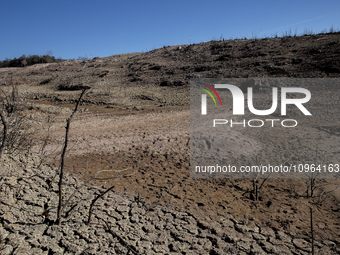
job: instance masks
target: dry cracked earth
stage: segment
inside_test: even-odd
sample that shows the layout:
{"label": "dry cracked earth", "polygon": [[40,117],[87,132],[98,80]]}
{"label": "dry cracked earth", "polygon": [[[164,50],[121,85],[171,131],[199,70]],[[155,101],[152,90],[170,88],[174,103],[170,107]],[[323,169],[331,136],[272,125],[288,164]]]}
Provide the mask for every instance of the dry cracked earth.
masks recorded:
{"label": "dry cracked earth", "polygon": [[[25,133],[27,140],[32,141],[30,151],[41,156],[44,162],[54,169],[59,166],[60,156],[65,137],[66,120],[72,112],[83,85],[91,87],[82,99],[79,109],[72,120],[65,166],[68,175],[83,181],[88,180],[102,170],[97,177],[108,179],[93,181],[89,187],[108,187],[115,185],[113,196],[127,201],[110,205],[110,200],[101,203],[117,214],[109,224],[121,226],[115,230],[122,234],[136,229],[135,237],[125,239],[138,253],[189,254],[282,254],[308,254],[311,250],[310,207],[313,211],[314,237],[318,254],[338,254],[340,250],[340,196],[339,179],[317,179],[313,196],[307,196],[307,189],[311,179],[268,179],[261,188],[258,201],[254,201],[252,194],[253,184],[252,179],[202,179],[190,178],[190,78],[280,78],[340,78],[340,33],[295,37],[273,38],[251,40],[210,41],[206,43],[165,47],[144,53],[125,54],[85,61],[66,61],[59,63],[40,64],[22,68],[0,68],[0,85],[3,92],[10,94],[13,83],[18,90],[20,113],[25,119]],[[277,129],[250,132],[240,129],[233,133],[235,144],[230,150],[233,160],[251,165],[259,158],[283,162],[293,154],[295,162],[312,162],[318,159],[340,164],[339,92],[340,87],[336,85],[330,88],[311,88],[319,94],[309,105],[315,117],[311,119],[300,115],[294,116],[302,126],[295,134],[288,131],[278,134]],[[134,207],[149,210],[162,222],[164,217],[173,217],[170,221],[180,233],[170,230],[165,246],[156,248],[156,237],[149,236],[155,226],[155,221],[140,216],[143,220],[137,222],[130,212]],[[113,238],[123,247],[104,250],[92,246],[86,251],[68,247],[74,236],[68,240],[59,235],[55,250],[43,248],[42,242],[31,246],[49,254],[67,253],[72,254],[123,254],[127,252],[125,243]],[[11,218],[1,209],[1,223],[7,235],[3,242],[10,255],[17,250],[12,244],[14,237],[8,234],[29,235],[18,226],[10,227]],[[139,225],[150,243],[144,246],[137,241]],[[16,187],[20,180],[3,179],[2,188]],[[51,238],[57,236],[49,225],[44,231]],[[96,225],[106,217],[97,209]],[[224,236],[232,230],[223,227],[231,227],[240,238]],[[10,206],[19,201],[19,197],[6,202],[8,210],[12,210]],[[250,149],[246,151],[237,141],[247,141]],[[198,239],[194,241],[180,237],[185,233]],[[165,228],[156,226],[156,235],[160,235]],[[90,238],[80,237],[88,244],[95,241]],[[47,199],[36,202],[37,207],[44,205]],[[143,200],[143,205],[138,205],[136,198]],[[195,241],[199,246],[185,246]],[[121,220],[128,220],[126,224],[117,224]],[[204,239],[211,243],[204,246]],[[126,170],[119,173],[111,170]],[[261,232],[270,229],[270,234]],[[218,244],[220,240],[228,245]],[[2,189],[1,200],[5,196]],[[144,229],[150,223],[150,229]],[[24,175],[19,172],[14,176]]]}

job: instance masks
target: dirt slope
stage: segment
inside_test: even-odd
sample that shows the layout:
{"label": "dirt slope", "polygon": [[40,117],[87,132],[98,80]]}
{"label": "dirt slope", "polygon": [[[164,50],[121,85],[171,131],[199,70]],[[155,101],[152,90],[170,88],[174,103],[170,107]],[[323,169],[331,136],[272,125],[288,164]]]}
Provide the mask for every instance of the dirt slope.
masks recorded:
{"label": "dirt slope", "polygon": [[[323,194],[321,188],[312,199],[306,197],[306,180],[276,179],[268,180],[262,190],[259,201],[252,201],[250,192],[252,185],[251,180],[219,179],[213,180],[191,179],[189,175],[189,78],[212,77],[244,77],[340,78],[340,33],[295,37],[277,38],[254,40],[211,41],[207,43],[166,47],[148,52],[113,56],[85,61],[70,61],[54,64],[37,65],[29,67],[0,69],[1,89],[8,90],[12,80],[17,86],[21,97],[26,100],[26,115],[37,121],[36,136],[41,140],[48,137],[48,142],[43,152],[49,161],[57,164],[63,140],[65,122],[78,95],[77,86],[87,85],[92,87],[82,102],[80,112],[76,114],[71,126],[70,149],[66,163],[68,172],[86,179],[103,169],[122,169],[129,167],[138,172],[132,177],[107,181],[105,185],[116,183],[117,191],[132,190],[144,196],[148,203],[158,204],[190,212],[201,217],[232,216],[239,220],[246,221],[250,219],[266,224],[271,227],[310,240],[309,223],[309,207],[314,207],[315,235],[316,240],[331,240],[340,246],[339,202],[335,197]],[[337,111],[329,114],[334,121],[322,127],[312,127],[303,131],[302,137],[311,133],[322,137],[324,147],[331,146],[333,158],[339,157],[335,147],[339,145],[339,116]],[[274,143],[289,147],[284,136],[274,140],[274,131],[271,139],[261,140],[255,133],[253,145],[259,147]],[[47,133],[47,116],[57,115]],[[339,94],[337,89],[328,95],[338,101]],[[244,158],[245,162],[252,162],[255,152]],[[42,147],[41,141],[33,148],[38,153]],[[277,155],[274,150],[263,156]],[[324,103],[328,98],[322,98],[317,103]],[[239,137],[247,137],[241,131]]]}

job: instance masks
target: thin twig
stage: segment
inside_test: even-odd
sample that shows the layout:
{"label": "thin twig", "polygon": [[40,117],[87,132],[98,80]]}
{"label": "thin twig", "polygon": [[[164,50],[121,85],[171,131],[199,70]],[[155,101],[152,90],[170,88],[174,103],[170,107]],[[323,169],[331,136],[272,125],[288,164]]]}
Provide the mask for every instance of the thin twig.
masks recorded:
{"label": "thin twig", "polygon": [[7,124],[7,120],[3,112],[4,111],[0,111],[0,115],[3,126],[4,126],[3,131],[3,135],[2,142],[0,148],[0,159],[1,159],[4,148],[6,146],[7,140],[7,128],[8,128]]}
{"label": "thin twig", "polygon": [[314,255],[314,238],[313,223],[313,211],[311,206],[310,208],[310,218],[311,230],[312,246],[312,255]]}
{"label": "thin twig", "polygon": [[[94,180],[106,180],[121,177],[127,177],[132,175],[136,173],[133,173],[129,175],[120,175],[111,177],[103,178],[99,178],[96,176],[103,172],[120,172],[125,171],[131,168],[125,168],[127,169],[119,170],[102,170],[96,173],[94,177],[91,178],[85,182],[73,192],[63,206],[64,209],[68,204],[69,204],[70,200],[74,197],[77,192],[79,192],[82,187]],[[68,214],[71,212],[74,207],[73,207],[66,213]]]}
{"label": "thin twig", "polygon": [[[92,200],[89,210],[89,215],[87,225],[91,224],[90,223],[92,214],[93,206],[98,199],[102,197],[107,193],[112,190],[115,186],[114,185],[112,186],[102,193],[97,196],[97,197]],[[127,175],[130,176],[131,176],[135,174],[136,173],[132,173],[132,174]]]}
{"label": "thin twig", "polygon": [[67,120],[66,130],[64,146],[61,157],[60,173],[59,180],[59,200],[57,216],[57,224],[60,225],[61,223],[62,203],[62,184],[64,172],[65,156],[67,148],[68,143],[68,139],[70,124],[72,119],[78,108],[79,104],[81,100],[86,91],[86,89],[83,89],[81,94],[76,104],[76,106],[73,112],[69,118]]}
{"label": "thin twig", "polygon": [[[327,199],[328,195],[328,194],[333,192],[340,187],[340,184],[338,185],[333,189],[327,192],[324,190],[323,190],[319,196],[318,204],[320,204]],[[325,197],[322,201],[321,198],[324,194],[325,196]],[[326,184],[325,185],[326,187]]]}
{"label": "thin twig", "polygon": [[[265,181],[263,181],[258,189],[259,192],[260,190],[264,184],[269,178],[271,176],[272,172],[267,176],[268,177],[263,180]],[[294,155],[293,153],[286,161],[281,164],[281,165],[285,165]]]}
{"label": "thin twig", "polygon": [[139,255],[139,254],[136,249],[136,248],[130,245],[121,237],[116,233],[112,231],[110,227],[107,222],[105,222],[107,227],[107,229],[111,234],[112,236],[117,238],[121,244],[125,246],[128,250],[128,251],[127,255],[130,251],[134,254],[137,255]]}
{"label": "thin twig", "polygon": [[91,224],[90,223],[92,214],[93,206],[98,199],[103,196],[110,191],[116,186],[114,185],[112,186],[102,193],[100,194],[94,199],[92,201],[89,209],[89,213],[87,225]]}

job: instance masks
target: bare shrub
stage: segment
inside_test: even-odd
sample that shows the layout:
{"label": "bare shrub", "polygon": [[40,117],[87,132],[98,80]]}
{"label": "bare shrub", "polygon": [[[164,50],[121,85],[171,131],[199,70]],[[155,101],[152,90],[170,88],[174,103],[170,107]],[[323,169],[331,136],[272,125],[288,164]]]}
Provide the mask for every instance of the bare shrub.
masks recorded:
{"label": "bare shrub", "polygon": [[34,142],[34,133],[35,133],[33,128],[34,120],[29,119],[28,115],[23,111],[27,108],[24,101],[19,97],[18,88],[12,82],[11,91],[7,93],[2,89],[0,87],[0,101],[1,121],[4,127],[2,134],[2,143],[1,154],[5,148],[8,153],[13,153],[17,151],[27,151],[33,146]]}

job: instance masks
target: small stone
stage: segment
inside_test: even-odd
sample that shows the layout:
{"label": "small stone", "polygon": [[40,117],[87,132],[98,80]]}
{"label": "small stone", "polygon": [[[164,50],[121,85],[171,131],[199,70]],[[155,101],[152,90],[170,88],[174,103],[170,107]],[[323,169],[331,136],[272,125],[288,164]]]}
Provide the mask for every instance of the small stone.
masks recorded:
{"label": "small stone", "polygon": [[[334,253],[328,248],[330,247],[325,246],[319,249],[317,254],[328,255],[330,255]],[[339,255],[339,252],[338,253]]]}
{"label": "small stone", "polygon": [[13,187],[13,186],[17,185],[17,178],[14,176],[10,176],[12,177],[5,177],[4,179],[4,183]]}
{"label": "small stone", "polygon": [[288,255],[292,255],[292,254],[290,250],[287,246],[283,245],[278,245],[277,244],[276,249],[277,254]]}
{"label": "small stone", "polygon": [[253,224],[249,226],[248,227],[248,228],[250,232],[259,233],[260,231],[259,227],[254,224]]}
{"label": "small stone", "polygon": [[7,231],[2,227],[0,225],[0,236],[1,240],[5,239],[8,235],[9,234],[8,231]]}
{"label": "small stone", "polygon": [[145,210],[142,208],[135,207],[131,209],[131,213],[132,215],[136,214],[140,214],[141,215],[145,214]]}
{"label": "small stone", "polygon": [[138,240],[137,245],[145,250],[150,250],[152,246],[152,243],[149,241],[139,241]]}
{"label": "small stone", "polygon": [[220,218],[220,223],[225,227],[234,227],[234,222],[232,220],[224,218],[222,218],[221,220]]}
{"label": "small stone", "polygon": [[153,249],[156,253],[161,253],[165,254],[163,253],[168,253],[169,251],[169,250],[168,246],[164,245],[155,245],[154,244]]}
{"label": "small stone", "polygon": [[238,232],[245,233],[249,231],[250,230],[247,226],[239,224],[235,224],[235,228]]}
{"label": "small stone", "polygon": [[317,224],[318,227],[323,230],[326,226],[324,223],[321,222]]}
{"label": "small stone", "polygon": [[148,233],[152,233],[155,229],[155,227],[153,225],[149,224],[146,225],[142,227],[142,228],[144,232]]}
{"label": "small stone", "polygon": [[298,239],[296,237],[293,241],[293,243],[296,247],[305,251],[310,252],[312,251],[311,244],[308,242],[302,239]]}
{"label": "small stone", "polygon": [[131,222],[134,223],[138,223],[139,222],[139,218],[137,214],[134,214],[130,219]]}
{"label": "small stone", "polygon": [[117,211],[121,213],[125,212],[129,212],[130,208],[127,206],[118,206],[116,209]]}
{"label": "small stone", "polygon": [[326,246],[331,247],[336,247],[336,244],[333,242],[329,240],[323,240],[323,242]]}
{"label": "small stone", "polygon": [[210,225],[209,223],[203,220],[199,220],[197,226],[198,224],[198,227],[204,230],[207,229],[209,229]]}
{"label": "small stone", "polygon": [[284,242],[288,243],[292,242],[290,241],[292,240],[290,236],[289,236],[283,232],[282,231],[278,231],[277,234],[278,239]]}
{"label": "small stone", "polygon": [[265,227],[261,227],[260,232],[262,235],[269,237],[275,237],[275,233],[271,228]]}
{"label": "small stone", "polygon": [[63,235],[63,234],[60,230],[58,226],[54,225],[51,226],[46,230],[46,234],[50,236],[51,237],[52,237],[57,240],[61,240],[60,239]]}
{"label": "small stone", "polygon": [[271,243],[264,241],[260,241],[259,243],[263,250],[270,253],[276,253],[276,249],[275,248]]}
{"label": "small stone", "polygon": [[13,250],[13,247],[10,245],[6,245],[1,249],[0,250],[0,254],[3,255],[8,255],[12,254]]}
{"label": "small stone", "polygon": [[229,231],[225,232],[224,238],[227,242],[236,243],[242,239],[243,237],[243,235],[242,234],[238,232],[233,229],[230,228]]}
{"label": "small stone", "polygon": [[251,249],[250,243],[248,242],[241,241],[237,243],[238,246],[241,250],[246,252],[249,253]]}
{"label": "small stone", "polygon": [[15,222],[16,220],[12,213],[10,212],[6,212],[6,213],[2,215],[2,218],[4,222],[10,224]]}
{"label": "small stone", "polygon": [[255,243],[251,245],[251,250],[252,254],[265,254],[263,250],[262,249],[258,244]]}
{"label": "small stone", "polygon": [[266,237],[260,234],[256,233],[252,233],[253,238],[256,240],[266,240]]}
{"label": "small stone", "polygon": [[[198,233],[197,226],[193,225],[186,225],[188,226],[183,226],[183,228],[187,230],[190,234],[197,235]],[[218,232],[222,235],[220,236],[223,236],[223,232],[221,231]]]}

